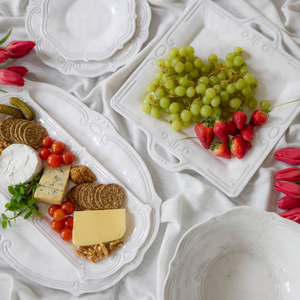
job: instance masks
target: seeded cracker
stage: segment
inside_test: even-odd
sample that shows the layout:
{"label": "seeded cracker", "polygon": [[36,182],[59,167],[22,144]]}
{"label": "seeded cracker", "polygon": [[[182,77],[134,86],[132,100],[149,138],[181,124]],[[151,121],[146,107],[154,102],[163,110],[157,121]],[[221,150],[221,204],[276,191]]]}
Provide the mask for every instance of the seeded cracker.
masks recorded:
{"label": "seeded cracker", "polygon": [[94,209],[94,208],[91,202],[91,199],[88,197],[90,189],[93,187],[93,184],[89,183],[84,183],[86,184],[82,184],[83,186],[80,191],[79,194],[80,203],[84,203],[84,207],[86,207],[88,209]]}
{"label": "seeded cracker", "polygon": [[23,143],[25,144],[24,137],[24,135],[26,128],[32,124],[32,122],[25,120],[26,122],[21,124],[19,128],[19,134],[18,136],[19,138],[22,142]]}
{"label": "seeded cracker", "polygon": [[79,185],[75,190],[75,197],[76,201],[80,204],[79,205],[87,209],[88,209],[89,204],[88,206],[86,199],[83,198],[82,193],[83,193],[85,188],[90,184],[87,183],[86,183]]}
{"label": "seeded cracker", "polygon": [[123,188],[120,186],[116,184],[107,184],[102,187],[100,191],[100,199],[102,204],[105,209],[116,209],[120,207],[124,202],[125,198],[125,194]]}
{"label": "seeded cracker", "polygon": [[33,123],[32,124],[26,128],[23,137],[26,144],[34,148],[38,148],[42,146],[42,141],[44,137],[48,136],[48,135],[47,131],[43,127],[36,123],[31,122]]}
{"label": "seeded cracker", "polygon": [[85,210],[85,208],[79,205],[80,204],[76,201],[75,196],[75,192],[76,186],[75,186],[71,188],[66,195],[66,199],[69,201],[71,201],[74,205],[74,210],[77,211],[81,211]]}
{"label": "seeded cracker", "polygon": [[23,143],[23,142],[19,133],[19,129],[22,125],[23,124],[27,124],[28,122],[27,120],[21,119],[20,119],[20,121],[16,123],[18,124],[15,125],[14,135],[18,141],[18,143]]}
{"label": "seeded cracker", "polygon": [[96,196],[97,191],[99,188],[100,190],[103,185],[101,184],[96,184],[90,189],[88,197],[90,198],[91,205],[92,205],[94,210],[99,210],[104,209],[104,208],[99,200],[98,202]]}
{"label": "seeded cracker", "polygon": [[4,141],[4,136],[2,135],[1,124],[4,119],[7,119],[5,118],[1,118],[0,121],[0,140],[3,141]]}
{"label": "seeded cracker", "polygon": [[20,142],[18,138],[15,133],[16,126],[20,123],[19,122],[23,120],[24,121],[23,119],[17,119],[16,121],[11,124],[10,131],[10,135],[13,141],[17,143],[21,143]]}
{"label": "seeded cracker", "polygon": [[4,118],[0,125],[0,129],[1,133],[4,138],[4,140],[8,141],[12,141],[12,138],[10,134],[10,129],[12,124],[18,120],[19,119],[13,118]]}

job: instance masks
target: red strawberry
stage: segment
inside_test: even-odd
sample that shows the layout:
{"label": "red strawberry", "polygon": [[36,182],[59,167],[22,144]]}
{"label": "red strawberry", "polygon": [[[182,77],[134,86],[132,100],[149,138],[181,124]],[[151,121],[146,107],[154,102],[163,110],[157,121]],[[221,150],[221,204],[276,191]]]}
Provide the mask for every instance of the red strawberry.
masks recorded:
{"label": "red strawberry", "polygon": [[242,137],[245,141],[251,141],[253,139],[254,133],[254,127],[250,124],[246,124],[242,130],[241,129],[240,133]]}
{"label": "red strawberry", "polygon": [[231,159],[231,155],[229,147],[224,143],[220,142],[222,143],[215,143],[211,146],[211,150],[213,150],[215,155],[219,157],[222,157],[227,159]]}
{"label": "red strawberry", "polygon": [[213,127],[213,132],[220,138],[222,142],[227,143],[228,143],[230,139],[229,136],[229,131],[227,122],[222,121],[222,119],[218,116],[217,115],[215,123]]}
{"label": "red strawberry", "polygon": [[234,154],[238,159],[242,159],[245,155],[248,150],[249,145],[246,144],[243,138],[238,136],[234,136],[229,143],[229,147],[233,155]]}
{"label": "red strawberry", "polygon": [[210,147],[214,137],[214,133],[212,128],[212,124],[207,122],[203,123],[200,123],[195,126],[195,132],[198,138],[205,149],[210,149]]}
{"label": "red strawberry", "polygon": [[227,121],[228,127],[229,135],[234,136],[238,134],[238,130],[235,126],[233,122],[234,121],[229,120],[231,121]]}
{"label": "red strawberry", "polygon": [[268,119],[270,110],[266,109],[262,109],[258,110],[255,110],[252,115],[251,118],[250,124],[253,126],[257,126],[262,125],[266,123]]}
{"label": "red strawberry", "polygon": [[235,113],[234,114],[232,118],[232,120],[234,124],[238,130],[242,130],[247,121],[247,116],[243,111],[239,111]]}
{"label": "red strawberry", "polygon": [[252,146],[251,142],[247,141],[245,141],[245,146],[246,144],[247,151],[251,149],[252,147]]}

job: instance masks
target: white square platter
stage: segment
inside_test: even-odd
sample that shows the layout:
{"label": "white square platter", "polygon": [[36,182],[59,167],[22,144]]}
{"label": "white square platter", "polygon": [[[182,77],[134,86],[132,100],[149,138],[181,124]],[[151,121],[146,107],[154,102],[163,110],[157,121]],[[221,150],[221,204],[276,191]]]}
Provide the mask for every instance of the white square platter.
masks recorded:
{"label": "white square platter", "polygon": [[[109,121],[99,113],[92,111],[74,97],[59,89],[46,84],[34,83],[27,80],[25,90],[4,94],[0,99],[0,103],[7,103],[10,96],[15,96],[24,100],[35,109],[37,116],[36,120],[44,126],[50,135],[66,143],[74,153],[77,159],[74,163],[80,163],[88,165],[96,175],[98,183],[116,182],[123,186],[126,192],[127,225],[129,229],[124,238],[124,247],[112,254],[109,260],[94,264],[79,258],[74,252],[75,247],[71,242],[67,243],[61,240],[58,234],[51,230],[46,205],[39,204],[44,218],[31,218],[27,221],[20,219],[13,227],[1,231],[0,238],[0,255],[19,272],[35,282],[47,286],[68,291],[76,296],[83,293],[100,291],[110,287],[120,280],[125,274],[134,269],[141,263],[144,253],[151,245],[156,235],[159,224],[159,209],[161,201],[155,193],[149,173],[142,161],[126,141],[119,136]],[[8,199],[7,184],[0,182],[1,195],[0,202],[4,212],[4,205]],[[64,128],[60,127],[36,102],[38,102],[58,120]],[[106,165],[109,171],[88,153],[86,148],[93,151],[94,156]],[[134,187],[132,182],[139,183],[139,187]],[[140,200],[128,189],[130,188],[138,196]],[[110,171],[115,173],[118,178],[112,175]],[[84,147],[80,146],[77,142],[78,140]],[[66,131],[73,133],[72,137]],[[26,249],[21,251],[26,243]]]}
{"label": "white square platter", "polygon": [[[156,120],[140,110],[146,93],[146,86],[155,78],[155,74],[159,70],[155,63],[158,58],[167,58],[168,50],[172,47],[179,47],[183,45],[192,45],[195,49],[195,55],[206,61],[209,54],[214,53],[223,58],[237,46],[242,47],[245,52],[243,56],[251,73],[259,80],[259,85],[255,96],[259,102],[264,99],[269,100],[272,106],[299,98],[300,92],[300,63],[284,51],[281,33],[275,26],[260,18],[241,20],[234,17],[212,2],[204,0],[200,1],[194,0],[188,6],[180,18],[114,96],[111,100],[111,106],[123,116],[131,121],[145,133],[148,139],[147,150],[152,159],[162,167],[173,172],[177,172],[188,169],[196,171],[230,197],[237,197],[294,119],[300,109],[300,103],[295,103],[273,110],[267,123],[255,129],[255,136],[252,142],[253,147],[241,161],[234,157],[230,160],[218,158],[201,146],[199,141],[194,139],[179,141],[183,138],[190,136],[195,136],[194,127],[184,128],[178,132],[173,131],[163,115]],[[267,32],[270,37],[265,36],[255,29],[255,25]],[[168,153],[164,157],[156,150],[161,146]],[[251,112],[246,108],[245,112],[250,120]],[[177,162],[173,159],[167,158],[168,156],[177,158]]]}
{"label": "white square platter", "polygon": [[274,213],[266,212],[256,208],[243,206],[234,208],[220,215],[214,216],[204,223],[198,224],[189,229],[182,237],[179,242],[174,255],[169,265],[169,271],[166,278],[163,290],[163,300],[195,299],[200,300],[263,300],[267,299],[278,300],[299,300],[299,283],[300,277],[299,273],[300,261],[299,253],[300,239],[300,229],[299,224],[281,217]]}

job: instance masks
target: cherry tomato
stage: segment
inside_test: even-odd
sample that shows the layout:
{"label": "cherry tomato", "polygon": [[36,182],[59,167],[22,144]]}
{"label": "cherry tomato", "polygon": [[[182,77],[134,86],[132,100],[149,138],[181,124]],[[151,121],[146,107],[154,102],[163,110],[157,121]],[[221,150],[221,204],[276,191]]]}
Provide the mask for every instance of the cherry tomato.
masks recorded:
{"label": "cherry tomato", "polygon": [[73,213],[74,211],[74,204],[70,201],[65,201],[61,204],[61,209],[66,213],[64,214],[69,215]]}
{"label": "cherry tomato", "polygon": [[54,220],[51,221],[51,228],[55,231],[59,232],[65,227],[64,222],[63,220],[59,221],[58,221],[54,219]]}
{"label": "cherry tomato", "polygon": [[48,156],[47,161],[47,162],[49,166],[54,168],[59,166],[61,162],[61,157],[57,154],[52,154]]}
{"label": "cherry tomato", "polygon": [[70,152],[66,152],[62,154],[62,161],[65,165],[69,165],[72,164],[73,160],[74,162],[74,155]]}
{"label": "cherry tomato", "polygon": [[65,226],[69,228],[73,228],[73,217],[71,216],[67,216],[66,218],[65,216],[64,222]]}
{"label": "cherry tomato", "polygon": [[53,142],[53,140],[50,136],[46,136],[42,141],[42,145],[47,148],[50,148]]}
{"label": "cherry tomato", "polygon": [[39,157],[43,160],[47,160],[48,156],[51,155],[51,151],[47,148],[42,148],[39,153]]}
{"label": "cherry tomato", "polygon": [[57,141],[53,143],[52,143],[51,147],[51,151],[56,154],[61,154],[63,151],[65,147],[64,143],[60,142],[62,141]]}
{"label": "cherry tomato", "polygon": [[63,240],[66,241],[70,241],[72,238],[72,229],[68,228],[65,228],[65,229],[61,231],[60,235]]}
{"label": "cherry tomato", "polygon": [[53,214],[53,218],[57,221],[60,221],[64,219],[65,215],[65,214],[64,210],[60,208],[60,209],[55,210]]}
{"label": "cherry tomato", "polygon": [[48,214],[52,217],[53,217],[53,214],[55,210],[60,209],[60,205],[51,205],[48,210]]}

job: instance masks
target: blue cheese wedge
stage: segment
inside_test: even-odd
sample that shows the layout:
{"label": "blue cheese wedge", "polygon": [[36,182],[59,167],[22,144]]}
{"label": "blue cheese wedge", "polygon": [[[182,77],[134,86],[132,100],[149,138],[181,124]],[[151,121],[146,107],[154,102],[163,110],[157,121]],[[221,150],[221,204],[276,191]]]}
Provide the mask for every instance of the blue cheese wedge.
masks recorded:
{"label": "blue cheese wedge", "polygon": [[3,151],[0,156],[0,177],[10,184],[13,185],[30,182],[35,176],[38,173],[42,170],[42,161],[39,156],[37,151],[30,147],[26,145],[22,144],[12,144]]}
{"label": "blue cheese wedge", "polygon": [[48,165],[45,166],[44,171],[39,183],[40,185],[36,190],[35,195],[34,195],[38,202],[41,202],[49,204],[61,204],[64,198],[67,191],[68,186],[69,176],[71,165],[67,165],[61,164],[58,168],[53,168]]}

